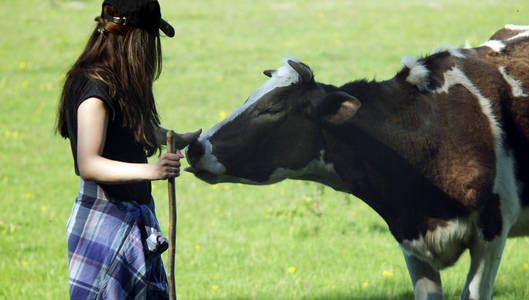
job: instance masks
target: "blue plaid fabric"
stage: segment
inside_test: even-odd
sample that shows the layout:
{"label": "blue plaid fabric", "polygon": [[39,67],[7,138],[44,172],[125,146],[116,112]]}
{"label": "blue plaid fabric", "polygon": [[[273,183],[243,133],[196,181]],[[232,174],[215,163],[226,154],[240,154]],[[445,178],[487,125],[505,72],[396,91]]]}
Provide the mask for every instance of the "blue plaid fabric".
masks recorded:
{"label": "blue plaid fabric", "polygon": [[[71,299],[168,299],[168,285],[160,255],[166,248],[166,239],[161,235],[158,223],[154,213],[154,202],[152,198],[148,205],[112,200],[104,193],[103,189],[93,182],[81,180],[80,189],[67,224],[67,236],[69,267],[69,291]],[[153,235],[155,241],[159,241],[159,247],[152,247]]]}

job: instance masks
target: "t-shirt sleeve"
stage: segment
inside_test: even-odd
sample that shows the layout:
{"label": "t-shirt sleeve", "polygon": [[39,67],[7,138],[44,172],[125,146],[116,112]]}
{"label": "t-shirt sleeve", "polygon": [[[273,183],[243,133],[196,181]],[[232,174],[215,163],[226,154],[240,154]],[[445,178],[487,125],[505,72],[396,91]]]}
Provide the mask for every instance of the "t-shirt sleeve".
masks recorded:
{"label": "t-shirt sleeve", "polygon": [[75,111],[76,113],[81,103],[89,98],[94,97],[101,99],[106,105],[110,110],[112,120],[116,119],[116,109],[115,105],[118,105],[112,101],[112,98],[109,93],[108,87],[98,80],[86,78],[83,85],[79,91],[79,94],[77,98],[77,102],[75,104]]}

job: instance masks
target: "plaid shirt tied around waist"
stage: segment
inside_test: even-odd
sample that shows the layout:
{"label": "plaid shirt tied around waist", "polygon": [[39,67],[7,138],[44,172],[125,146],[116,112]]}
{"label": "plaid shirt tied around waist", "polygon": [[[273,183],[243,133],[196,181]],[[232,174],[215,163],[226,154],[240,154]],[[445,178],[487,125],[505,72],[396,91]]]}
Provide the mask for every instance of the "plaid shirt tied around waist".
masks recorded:
{"label": "plaid shirt tied around waist", "polygon": [[67,224],[67,237],[69,266],[69,290],[71,299],[168,299],[168,286],[164,268],[160,254],[167,249],[167,240],[161,233],[154,211],[154,202],[151,197],[150,203],[146,205],[109,199],[100,186],[93,182],[81,180],[80,189],[72,209],[72,213]]}

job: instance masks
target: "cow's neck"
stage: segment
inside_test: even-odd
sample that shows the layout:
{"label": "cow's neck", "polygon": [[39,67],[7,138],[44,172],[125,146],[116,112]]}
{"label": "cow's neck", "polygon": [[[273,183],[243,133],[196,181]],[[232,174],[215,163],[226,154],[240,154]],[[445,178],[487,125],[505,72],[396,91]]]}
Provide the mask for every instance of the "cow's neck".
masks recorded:
{"label": "cow's neck", "polygon": [[[337,127],[324,129],[323,133],[326,145],[327,159],[335,165],[336,170],[353,193],[374,208],[387,222],[392,232],[398,240],[415,237],[430,227],[436,226],[432,222],[445,220],[453,216],[454,211],[463,213],[463,209],[432,183],[428,176],[416,167],[428,158],[429,147],[435,147],[435,143],[429,145],[429,140],[435,141],[435,130],[431,130],[427,111],[420,111],[421,104],[403,94],[402,87],[398,87],[395,81],[379,83],[358,82],[341,88],[362,101],[362,107],[350,123]],[[424,132],[429,132],[430,136],[423,135]]]}

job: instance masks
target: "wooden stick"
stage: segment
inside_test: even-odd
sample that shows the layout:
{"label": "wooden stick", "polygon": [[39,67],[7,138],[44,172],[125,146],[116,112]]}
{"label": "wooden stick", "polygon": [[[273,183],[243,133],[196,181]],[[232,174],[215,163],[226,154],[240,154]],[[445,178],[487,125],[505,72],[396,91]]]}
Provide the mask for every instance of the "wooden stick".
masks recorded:
{"label": "wooden stick", "polygon": [[[176,207],[174,178],[168,178],[168,188],[169,210],[169,237],[168,260],[168,274],[169,296],[169,300],[176,300],[175,283],[174,273],[175,261],[174,263],[175,255],[175,240],[176,228],[177,214]],[[176,150],[173,146],[173,131],[169,130],[167,133],[167,138],[166,142],[167,146],[167,152],[175,154]]]}

